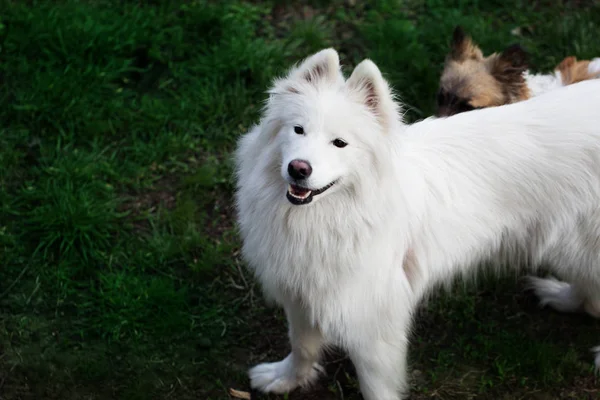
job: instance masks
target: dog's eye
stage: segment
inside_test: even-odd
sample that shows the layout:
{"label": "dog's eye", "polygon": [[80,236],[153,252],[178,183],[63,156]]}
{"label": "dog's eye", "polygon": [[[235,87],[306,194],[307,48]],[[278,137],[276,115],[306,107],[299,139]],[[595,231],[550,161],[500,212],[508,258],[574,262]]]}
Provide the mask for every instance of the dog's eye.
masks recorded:
{"label": "dog's eye", "polygon": [[294,131],[295,133],[300,135],[304,134],[304,130],[302,126],[297,125],[295,126],[294,127]]}
{"label": "dog's eye", "polygon": [[347,143],[343,140],[338,138],[338,139],[333,140],[333,145],[339,148],[343,148],[347,146]]}

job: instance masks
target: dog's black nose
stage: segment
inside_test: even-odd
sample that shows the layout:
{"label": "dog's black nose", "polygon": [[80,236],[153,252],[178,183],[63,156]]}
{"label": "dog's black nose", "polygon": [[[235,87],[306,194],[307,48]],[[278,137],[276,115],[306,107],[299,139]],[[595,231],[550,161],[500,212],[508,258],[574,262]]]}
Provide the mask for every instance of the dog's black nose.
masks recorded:
{"label": "dog's black nose", "polygon": [[308,178],[312,172],[312,168],[308,162],[303,160],[296,160],[291,161],[288,165],[288,173],[293,179],[300,180]]}

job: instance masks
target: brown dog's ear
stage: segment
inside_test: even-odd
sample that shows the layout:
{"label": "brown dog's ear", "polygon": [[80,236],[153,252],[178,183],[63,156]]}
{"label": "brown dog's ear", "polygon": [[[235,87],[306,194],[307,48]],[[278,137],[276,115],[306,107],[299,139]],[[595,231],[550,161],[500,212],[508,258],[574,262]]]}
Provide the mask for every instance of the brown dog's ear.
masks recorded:
{"label": "brown dog's ear", "polygon": [[453,59],[457,60],[461,59],[464,52],[466,42],[468,39],[462,27],[460,26],[456,26],[453,33],[451,44],[451,55]]}
{"label": "brown dog's ear", "polygon": [[518,43],[510,46],[500,54],[493,54],[486,59],[490,73],[501,85],[508,103],[524,100],[529,98],[530,94],[529,90],[526,84],[524,72],[528,69],[528,56],[526,51]]}
{"label": "brown dog's ear", "polygon": [[466,34],[461,26],[456,26],[454,30],[452,39],[451,44],[451,51],[450,56],[454,61],[459,61],[465,60],[470,58],[475,59],[482,59],[483,57],[482,53],[478,46],[474,44],[470,36]]}
{"label": "brown dog's ear", "polygon": [[524,82],[524,78],[523,73],[528,69],[528,55],[525,49],[518,44],[513,44],[506,49],[499,55],[493,58],[490,71],[495,78],[501,82],[508,82],[513,81]]}

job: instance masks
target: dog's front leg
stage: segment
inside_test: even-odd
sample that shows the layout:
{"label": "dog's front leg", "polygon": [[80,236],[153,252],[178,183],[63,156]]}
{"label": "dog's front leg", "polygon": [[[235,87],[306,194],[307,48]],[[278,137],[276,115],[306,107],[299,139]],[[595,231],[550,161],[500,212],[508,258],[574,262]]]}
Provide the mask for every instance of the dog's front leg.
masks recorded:
{"label": "dog's front leg", "polygon": [[296,303],[290,303],[285,309],[289,326],[289,335],[292,351],[286,358],[278,362],[260,364],[250,369],[249,374],[252,387],[262,391],[283,394],[291,391],[300,386],[305,386],[313,382],[323,370],[318,363],[323,342],[323,337],[318,327],[311,324],[306,315],[305,311]]}
{"label": "dog's front leg", "polygon": [[365,400],[399,400],[408,390],[406,380],[406,371],[408,340],[405,334],[399,332],[390,341],[379,339],[370,343],[361,345],[350,349],[350,356],[356,368],[361,391]]}

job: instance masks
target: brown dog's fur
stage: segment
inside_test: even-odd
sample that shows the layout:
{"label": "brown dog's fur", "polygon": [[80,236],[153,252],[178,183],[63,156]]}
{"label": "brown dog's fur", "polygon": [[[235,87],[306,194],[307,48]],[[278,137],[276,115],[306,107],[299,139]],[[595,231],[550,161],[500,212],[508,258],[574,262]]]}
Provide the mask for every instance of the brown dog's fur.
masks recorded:
{"label": "brown dog's fur", "polygon": [[593,74],[589,72],[588,67],[591,61],[585,60],[577,61],[577,58],[573,56],[568,56],[555,68],[560,72],[562,80],[564,85],[572,84],[586,80],[598,78],[598,74]]}
{"label": "brown dog's fur", "polygon": [[[525,78],[525,73],[528,67],[526,51],[516,44],[509,47],[501,53],[494,53],[485,57],[480,49],[469,36],[465,34],[461,27],[456,27],[453,34],[450,52],[446,58],[437,97],[437,116],[447,116],[475,109],[498,106],[522,101],[532,97]],[[584,60],[579,61],[572,56],[565,59],[554,69],[560,72],[563,85],[573,84],[585,80],[599,77],[598,74],[589,74],[588,67],[590,61]]]}
{"label": "brown dog's fur", "polygon": [[527,68],[527,58],[526,53],[519,45],[513,45],[500,54],[495,53],[485,58],[481,50],[461,28],[457,27],[454,32],[449,55],[447,56],[438,94],[438,116],[445,116],[474,109],[501,105],[523,100],[529,98],[529,92],[523,74]]}

